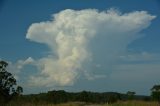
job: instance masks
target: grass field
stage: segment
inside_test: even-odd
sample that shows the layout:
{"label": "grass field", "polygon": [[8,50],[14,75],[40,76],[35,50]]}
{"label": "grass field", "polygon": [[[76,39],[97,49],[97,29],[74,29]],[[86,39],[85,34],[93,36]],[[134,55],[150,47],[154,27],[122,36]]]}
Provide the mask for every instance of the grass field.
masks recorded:
{"label": "grass field", "polygon": [[160,106],[160,104],[157,103],[159,102],[152,102],[138,101],[129,101],[121,102],[122,101],[112,104],[108,105],[106,104],[101,106]]}
{"label": "grass field", "polygon": [[15,103],[13,102],[8,104],[7,106],[160,106],[160,104],[157,103],[159,102],[152,102],[138,101],[119,101],[119,102],[112,104],[89,104],[78,102],[74,102],[59,104],[54,104],[40,103],[33,103],[35,104],[31,103]]}

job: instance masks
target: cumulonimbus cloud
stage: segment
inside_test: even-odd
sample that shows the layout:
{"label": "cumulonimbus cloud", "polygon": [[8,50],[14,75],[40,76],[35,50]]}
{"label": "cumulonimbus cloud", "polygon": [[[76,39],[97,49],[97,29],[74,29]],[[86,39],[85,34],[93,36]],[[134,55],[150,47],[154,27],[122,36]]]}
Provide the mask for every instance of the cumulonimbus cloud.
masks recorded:
{"label": "cumulonimbus cloud", "polygon": [[155,17],[149,14],[145,11],[136,11],[128,13],[123,14],[116,10],[111,9],[107,11],[99,11],[95,9],[75,10],[68,9],[60,12],[56,14],[54,14],[52,20],[44,22],[37,23],[33,23],[29,28],[27,33],[26,38],[30,40],[38,43],[42,43],[46,45],[50,48],[50,54],[49,55],[38,60],[34,60],[34,65],[36,65],[39,71],[36,76],[30,76],[30,84],[37,86],[50,86],[59,85],[61,86],[72,85],[81,74],[88,76],[87,70],[90,69],[86,66],[89,64],[98,63],[102,60],[106,60],[107,64],[111,61],[117,56],[119,56],[125,52],[126,52],[128,44],[130,43],[139,37],[139,32],[149,26],[151,22]]}

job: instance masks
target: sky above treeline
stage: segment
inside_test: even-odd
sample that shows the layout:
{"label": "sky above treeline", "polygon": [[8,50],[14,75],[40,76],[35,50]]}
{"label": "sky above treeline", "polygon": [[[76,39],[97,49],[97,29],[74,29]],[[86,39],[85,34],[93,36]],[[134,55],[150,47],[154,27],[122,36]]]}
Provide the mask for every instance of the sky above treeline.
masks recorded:
{"label": "sky above treeline", "polygon": [[124,93],[128,91],[134,91],[138,94],[149,95],[153,85],[160,84],[160,39],[160,10],[160,0],[57,0],[0,0],[0,59],[8,62],[9,64],[7,70],[11,72],[16,77],[18,84],[22,86],[25,94],[44,92],[51,90],[57,90],[62,89],[68,91],[79,91],[86,90],[100,92],[114,91]]}

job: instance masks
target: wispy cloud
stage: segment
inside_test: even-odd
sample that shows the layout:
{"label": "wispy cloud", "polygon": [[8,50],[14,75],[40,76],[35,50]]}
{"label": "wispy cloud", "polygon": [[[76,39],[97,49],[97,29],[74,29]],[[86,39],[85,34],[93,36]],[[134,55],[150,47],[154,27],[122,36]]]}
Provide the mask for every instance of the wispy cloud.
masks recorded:
{"label": "wispy cloud", "polygon": [[151,84],[156,84],[158,82],[159,84],[160,64],[160,63],[143,63],[141,64],[124,64],[118,65],[115,67],[115,71],[110,75],[112,80],[114,79],[114,80],[128,84],[131,83],[129,84],[134,83],[138,83],[136,84],[140,83],[142,84],[148,82],[148,85],[151,81],[153,83]]}

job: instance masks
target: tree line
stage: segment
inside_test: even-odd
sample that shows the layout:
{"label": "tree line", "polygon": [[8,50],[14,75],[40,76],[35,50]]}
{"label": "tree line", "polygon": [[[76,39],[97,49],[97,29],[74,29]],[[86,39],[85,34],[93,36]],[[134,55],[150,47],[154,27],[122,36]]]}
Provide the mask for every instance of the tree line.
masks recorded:
{"label": "tree line", "polygon": [[108,92],[102,93],[86,91],[78,92],[67,92],[63,90],[57,90],[59,91],[54,90],[53,91],[49,91],[46,93],[35,94],[31,95],[27,95],[23,96],[23,100],[30,101],[35,102],[33,103],[40,102],[44,102],[58,104],[58,103],[73,102],[77,102],[94,103],[111,103],[116,102],[116,101],[121,99],[120,96],[120,94],[115,92]]}

